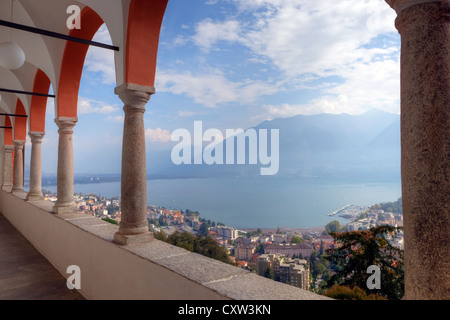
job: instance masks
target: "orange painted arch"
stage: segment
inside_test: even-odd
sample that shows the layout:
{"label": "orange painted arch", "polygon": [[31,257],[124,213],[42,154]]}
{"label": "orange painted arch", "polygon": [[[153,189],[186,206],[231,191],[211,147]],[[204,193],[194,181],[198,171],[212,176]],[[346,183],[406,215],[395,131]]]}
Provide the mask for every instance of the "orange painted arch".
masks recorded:
{"label": "orange painted arch", "polygon": [[146,86],[154,86],[160,30],[167,5],[168,0],[132,0],[130,6],[128,21],[126,49],[126,59],[125,82]]}
{"label": "orange painted arch", "polygon": [[[30,132],[45,132],[45,117],[46,113],[47,97],[39,96],[33,96],[31,100],[30,121]],[[33,92],[44,94],[48,94],[50,87],[51,82],[47,76],[42,70],[38,69],[36,73],[34,81]]]}
{"label": "orange painted arch", "polygon": [[[4,145],[7,145],[12,146],[13,144],[13,129],[4,129]],[[9,116],[6,116],[5,119],[5,125],[6,127],[10,127],[12,126],[11,121]]]}
{"label": "orange painted arch", "polygon": [[[128,21],[125,58],[125,82],[146,86],[154,86],[159,38],[161,26],[168,0],[131,0]],[[61,68],[57,100],[57,111],[59,117],[77,117],[77,110],[78,94],[84,62],[89,47],[88,45],[67,41],[65,48]],[[82,29],[74,29],[69,32],[70,36],[91,40],[100,27],[104,22],[100,16],[87,5],[81,12]]]}
{"label": "orange painted arch", "polygon": [[[77,117],[77,110],[78,94],[82,72],[86,55],[90,45],[67,41],[64,51],[61,68],[57,100],[57,111],[59,117]],[[77,37],[87,40],[91,40],[102,24],[104,23],[101,17],[89,7],[84,7],[80,14],[81,16],[81,29],[73,29],[69,32],[69,36]]]}
{"label": "orange painted arch", "polygon": [[[27,118],[25,117],[15,117],[14,126],[14,140],[20,140],[25,141],[26,139],[27,125]],[[22,115],[26,115],[25,109],[20,99],[17,99],[15,114]]]}

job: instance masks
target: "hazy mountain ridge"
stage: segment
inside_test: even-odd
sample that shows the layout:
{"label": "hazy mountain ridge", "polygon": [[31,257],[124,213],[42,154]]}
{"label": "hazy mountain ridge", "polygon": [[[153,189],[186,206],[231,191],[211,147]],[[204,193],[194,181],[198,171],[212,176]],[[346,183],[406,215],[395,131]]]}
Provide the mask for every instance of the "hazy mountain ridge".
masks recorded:
{"label": "hazy mountain ridge", "polygon": [[[271,129],[279,129],[279,171],[274,177],[294,176],[301,177],[360,177],[364,178],[377,177],[384,177],[395,178],[400,177],[400,116],[377,110],[373,110],[360,115],[337,114],[299,115],[288,118],[280,118],[260,123],[254,129],[268,129],[268,137]],[[147,172],[149,178],[158,179],[260,176],[261,164],[251,165],[193,165],[174,165],[171,160],[171,149],[166,150],[147,150]],[[120,181],[120,174],[105,175],[85,174],[75,174],[75,183],[88,183]],[[56,175],[43,175],[43,185],[56,183]],[[226,150],[224,146],[224,160],[226,155]],[[205,148],[209,143],[204,143]]]}
{"label": "hazy mountain ridge", "polygon": [[[279,171],[276,176],[323,177],[398,177],[400,173],[400,116],[377,110],[373,110],[360,115],[337,114],[299,115],[289,118],[281,118],[262,122],[253,129],[279,129],[280,136]],[[170,150],[166,156],[161,157],[169,162],[159,160],[151,163],[149,172],[150,176],[156,175],[162,177],[206,177],[229,176],[259,176],[261,164],[253,165],[173,165],[170,161]],[[224,147],[224,158],[227,153]]]}

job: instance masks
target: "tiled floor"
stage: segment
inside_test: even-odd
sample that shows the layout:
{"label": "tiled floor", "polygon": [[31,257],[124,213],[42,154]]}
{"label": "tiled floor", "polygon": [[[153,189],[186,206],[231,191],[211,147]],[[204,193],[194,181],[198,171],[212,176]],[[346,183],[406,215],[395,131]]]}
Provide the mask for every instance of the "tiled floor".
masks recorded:
{"label": "tiled floor", "polygon": [[66,280],[15,228],[14,228],[2,214],[0,214],[0,300],[84,300],[84,297],[79,294],[76,290],[69,290],[66,285]]}

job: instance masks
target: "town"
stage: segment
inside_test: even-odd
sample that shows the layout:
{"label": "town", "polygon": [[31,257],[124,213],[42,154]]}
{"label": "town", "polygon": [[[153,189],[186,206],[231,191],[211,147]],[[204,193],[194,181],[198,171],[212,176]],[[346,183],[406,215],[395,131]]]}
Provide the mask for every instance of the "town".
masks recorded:
{"label": "town", "polygon": [[[342,226],[335,220],[323,227],[304,229],[285,228],[267,229],[256,228],[252,229],[239,229],[217,222],[202,218],[198,211],[169,209],[151,204],[147,209],[147,219],[149,223],[149,228],[154,234],[161,233],[169,236],[177,232],[181,233],[186,232],[193,235],[209,236],[214,239],[216,243],[224,248],[233,264],[237,266],[262,276],[307,290],[318,292],[322,281],[329,277],[329,270],[321,270],[321,263],[319,253],[336,246],[334,239],[329,233],[334,232],[366,230],[376,225],[390,225],[396,227],[404,225],[402,212],[385,212],[380,205],[375,205],[369,208],[347,224]],[[108,199],[100,195],[75,193],[74,200],[79,211],[85,213],[114,224],[119,224],[121,219],[120,202],[118,196]],[[403,233],[399,231],[394,238],[390,240],[391,244],[403,250]],[[56,202],[57,196],[44,189],[44,196],[48,201]]]}

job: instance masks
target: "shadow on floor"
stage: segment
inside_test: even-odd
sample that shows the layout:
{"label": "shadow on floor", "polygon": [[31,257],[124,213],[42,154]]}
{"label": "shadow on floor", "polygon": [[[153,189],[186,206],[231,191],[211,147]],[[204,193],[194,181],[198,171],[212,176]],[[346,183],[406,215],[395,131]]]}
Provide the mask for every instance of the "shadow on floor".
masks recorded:
{"label": "shadow on floor", "polygon": [[1,213],[0,216],[0,300],[86,300],[77,290],[69,290],[66,285],[66,280],[8,221]]}

